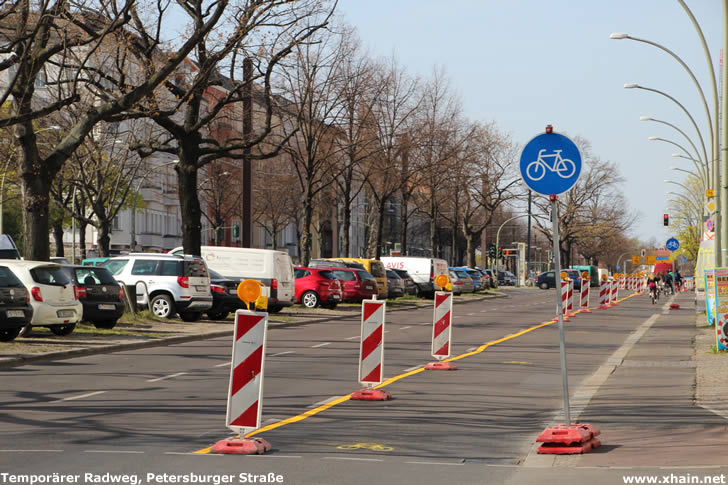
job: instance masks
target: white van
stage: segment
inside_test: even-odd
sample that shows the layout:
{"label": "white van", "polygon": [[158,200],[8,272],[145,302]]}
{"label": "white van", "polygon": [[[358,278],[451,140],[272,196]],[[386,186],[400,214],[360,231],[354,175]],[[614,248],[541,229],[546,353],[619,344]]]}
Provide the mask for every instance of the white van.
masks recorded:
{"label": "white van", "polygon": [[406,270],[417,286],[418,293],[430,297],[434,296],[434,292],[441,289],[434,282],[435,278],[440,274],[448,275],[449,270],[447,262],[444,259],[420,257],[405,257],[381,257],[380,259],[388,269],[393,269]]}
{"label": "white van", "polygon": [[[292,306],[295,301],[295,284],[292,260],[287,252],[278,250],[216,246],[201,246],[201,256],[206,261],[208,268],[228,278],[239,281],[246,279],[258,280],[270,289],[270,294],[268,304],[268,312],[273,313],[280,311],[283,307]],[[184,254],[183,247],[172,249],[171,254]]]}

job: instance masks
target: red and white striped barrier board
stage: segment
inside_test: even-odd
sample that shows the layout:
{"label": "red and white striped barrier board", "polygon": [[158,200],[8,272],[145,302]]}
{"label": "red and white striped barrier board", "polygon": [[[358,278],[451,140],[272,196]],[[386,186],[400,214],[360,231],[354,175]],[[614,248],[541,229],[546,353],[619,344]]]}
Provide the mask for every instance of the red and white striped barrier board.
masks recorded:
{"label": "red and white striped barrier board", "polygon": [[567,316],[571,317],[575,316],[574,311],[574,280],[568,279],[568,291],[567,306],[568,304],[567,312]]}
{"label": "red and white striped barrier board", "polygon": [[609,308],[609,299],[611,291],[611,287],[608,280],[600,280],[600,294],[599,292],[600,299],[600,304],[599,309],[605,309]]}
{"label": "red and white striped barrier board", "polygon": [[447,359],[451,354],[451,350],[450,346],[452,327],[452,293],[446,292],[436,292],[435,295],[432,342],[432,348],[431,353],[433,357],[440,359]]}
{"label": "red and white striped barrier board", "polygon": [[437,291],[434,298],[433,326],[431,355],[439,360],[435,362],[428,363],[425,367],[426,370],[457,370],[456,365],[441,361],[447,359],[451,354],[452,320],[452,306],[453,304],[452,293]]}
{"label": "red and white striped barrier board", "polygon": [[561,280],[560,285],[562,304],[562,313],[565,318],[568,314],[568,291],[569,285],[567,281]]}
{"label": "red and white striped barrier board", "polygon": [[359,383],[366,385],[379,385],[382,381],[382,371],[384,344],[383,340],[385,319],[385,302],[376,300],[363,300],[362,305],[361,337],[359,367]]}
{"label": "red and white striped barrier board", "polygon": [[580,310],[585,313],[592,313],[589,309],[590,284],[590,279],[582,279],[581,283],[580,296]]}
{"label": "red and white striped barrier board", "polygon": [[612,306],[616,306],[617,304],[619,286],[617,280],[613,279],[611,282],[611,288],[609,301],[609,305]]}
{"label": "red and white striped barrier board", "polygon": [[626,289],[626,281],[625,277],[620,277],[618,280],[619,289]]}
{"label": "red and white striped barrier board", "polygon": [[260,426],[262,406],[262,392],[268,313],[237,310],[235,316],[235,322],[231,369],[226,418],[226,426],[242,436]]}

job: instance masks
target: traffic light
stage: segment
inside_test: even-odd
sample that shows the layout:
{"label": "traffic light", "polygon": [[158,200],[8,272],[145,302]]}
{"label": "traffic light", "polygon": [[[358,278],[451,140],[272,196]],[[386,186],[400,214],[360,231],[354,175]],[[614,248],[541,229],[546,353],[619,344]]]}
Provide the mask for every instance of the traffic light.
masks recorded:
{"label": "traffic light", "polygon": [[664,214],[663,219],[663,225],[665,226],[669,226],[669,214]]}
{"label": "traffic light", "polygon": [[494,245],[490,245],[488,248],[488,257],[493,258],[497,257],[496,256],[496,246]]}
{"label": "traffic light", "polygon": [[240,235],[240,225],[238,224],[233,224],[232,229],[232,237],[234,238],[238,238]]}
{"label": "traffic light", "polygon": [[498,251],[497,257],[500,258],[504,257],[503,256],[503,248],[499,248]]}

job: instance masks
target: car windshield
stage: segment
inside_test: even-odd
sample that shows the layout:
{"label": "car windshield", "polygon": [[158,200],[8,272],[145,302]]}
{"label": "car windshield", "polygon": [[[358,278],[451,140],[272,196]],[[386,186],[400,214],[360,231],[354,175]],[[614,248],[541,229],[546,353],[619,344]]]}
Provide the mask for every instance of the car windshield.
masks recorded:
{"label": "car windshield", "polygon": [[362,270],[357,271],[359,272],[360,279],[369,281],[376,282],[376,280],[373,275],[372,276],[369,272]]}
{"label": "car windshield", "polygon": [[207,267],[205,263],[202,259],[186,259],[184,262],[184,276],[191,277],[208,277],[208,271]]}
{"label": "car windshield", "polygon": [[321,276],[327,279],[333,280],[337,279],[337,278],[333,272],[329,270],[322,270],[318,272]]}
{"label": "car windshield", "polygon": [[467,272],[461,270],[457,270],[453,272],[460,278],[469,278],[469,276],[467,273]]}
{"label": "car windshield", "polygon": [[40,284],[44,284],[58,286],[64,286],[70,284],[70,280],[67,274],[64,272],[62,267],[58,266],[41,266],[30,270],[30,273],[34,281]]}
{"label": "car windshield", "polygon": [[309,275],[310,271],[306,269],[304,269],[298,268],[300,269],[295,269],[294,276],[295,279],[297,279],[305,277]]}
{"label": "car windshield", "polygon": [[23,287],[22,283],[9,268],[5,267],[0,267],[0,286],[5,287]]}
{"label": "car windshield", "polygon": [[370,265],[370,273],[375,277],[386,277],[385,270],[384,264],[378,261],[372,261]]}
{"label": "car windshield", "polygon": [[75,278],[80,284],[85,286],[90,285],[113,285],[117,284],[116,281],[111,274],[106,268],[94,267],[86,267],[82,268],[74,268]]}
{"label": "car windshield", "polygon": [[399,275],[395,272],[391,270],[387,270],[387,272],[386,273],[388,278],[393,279],[401,279]]}
{"label": "car windshield", "polygon": [[334,275],[339,279],[346,281],[356,281],[356,276],[353,271],[339,270],[333,270]]}
{"label": "car windshield", "polygon": [[114,275],[119,275],[128,262],[128,259],[121,259],[119,260],[109,260],[105,262],[103,266],[107,269]]}
{"label": "car windshield", "polygon": [[212,270],[208,269],[208,272],[211,279],[215,279],[217,280],[222,279],[226,279],[225,277],[218,273]]}

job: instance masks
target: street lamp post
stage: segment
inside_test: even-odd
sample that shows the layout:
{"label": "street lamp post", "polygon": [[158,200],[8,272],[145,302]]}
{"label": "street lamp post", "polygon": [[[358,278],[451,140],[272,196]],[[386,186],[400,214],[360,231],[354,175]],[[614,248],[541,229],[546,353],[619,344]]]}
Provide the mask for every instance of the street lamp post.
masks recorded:
{"label": "street lamp post", "polygon": [[[652,121],[666,125],[671,127],[680,133],[690,144],[695,151],[697,157],[700,158],[699,152],[697,148],[690,137],[682,130],[678,127],[671,123],[648,116],[641,116],[639,121]],[[707,161],[705,163],[708,175],[710,174],[710,170]]]}
{"label": "street lamp post", "polygon": [[[672,154],[673,157],[678,157],[687,159],[692,161],[701,177],[709,182],[710,178],[706,170],[708,164],[704,167],[701,158],[695,159],[691,157],[689,152],[681,145],[673,141],[669,140],[659,137],[654,136],[650,136],[647,140],[654,141],[659,141],[671,144],[681,149],[688,156],[682,156],[678,154]],[[705,184],[709,186],[709,183]]]}

